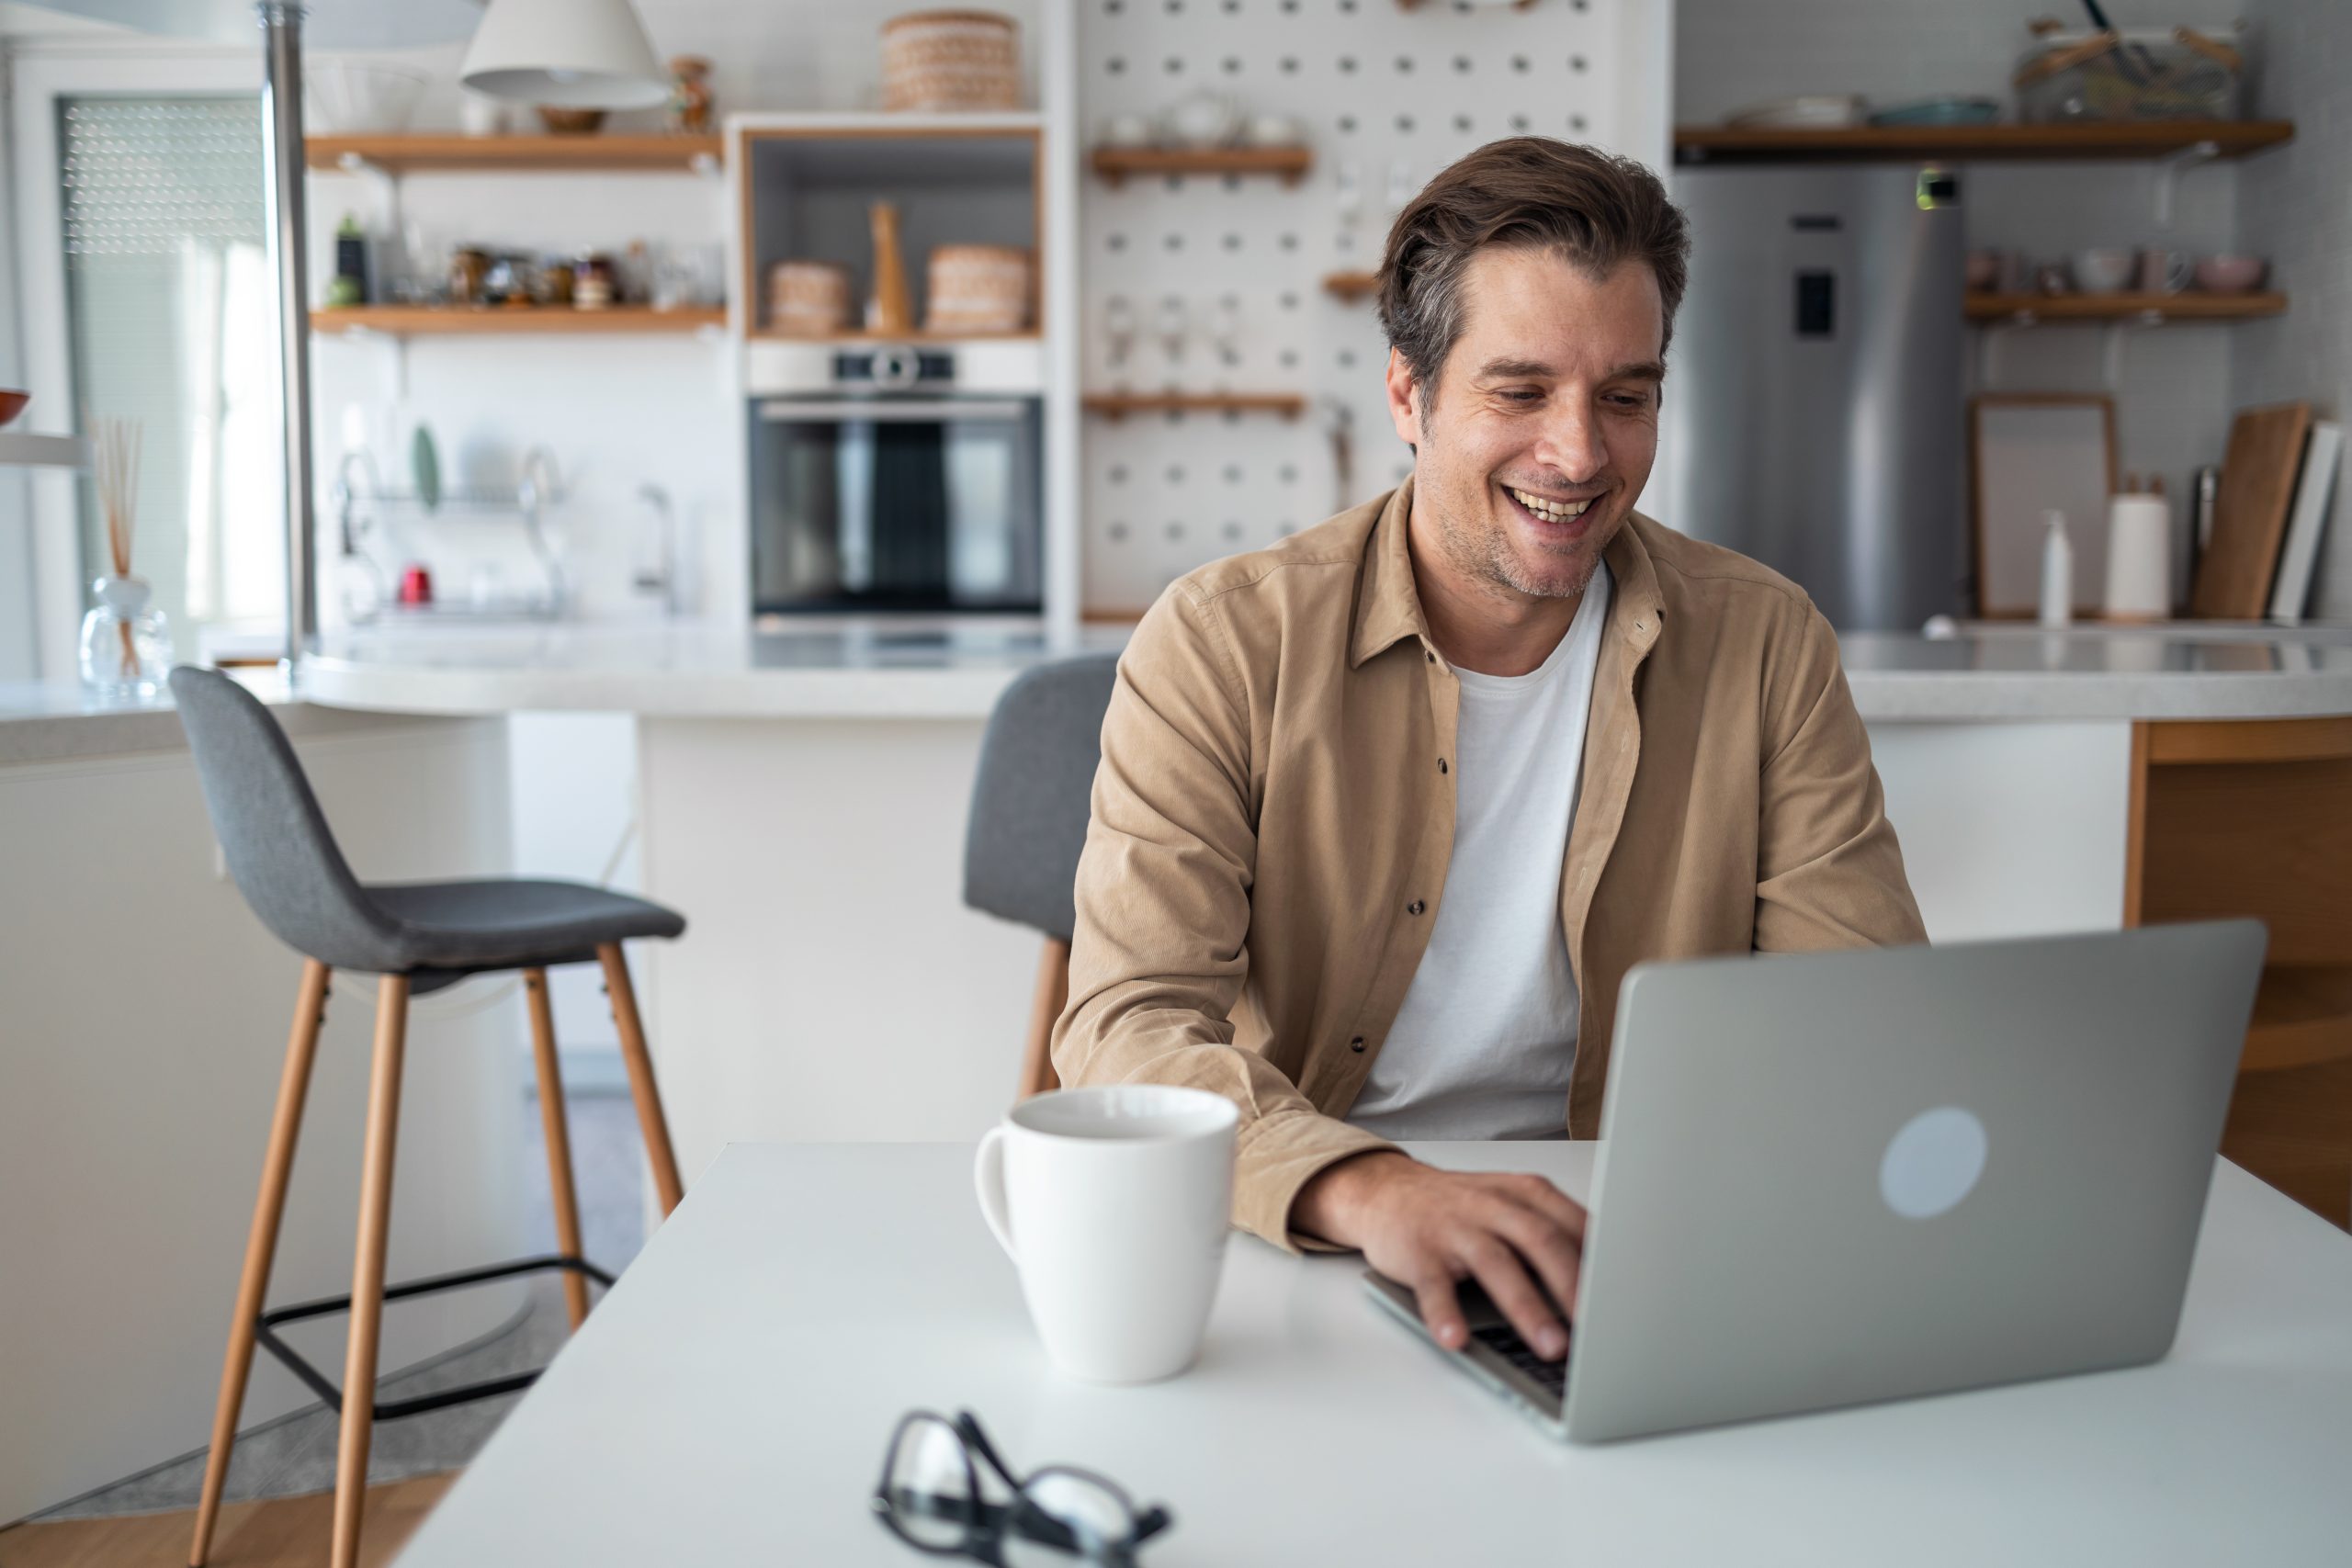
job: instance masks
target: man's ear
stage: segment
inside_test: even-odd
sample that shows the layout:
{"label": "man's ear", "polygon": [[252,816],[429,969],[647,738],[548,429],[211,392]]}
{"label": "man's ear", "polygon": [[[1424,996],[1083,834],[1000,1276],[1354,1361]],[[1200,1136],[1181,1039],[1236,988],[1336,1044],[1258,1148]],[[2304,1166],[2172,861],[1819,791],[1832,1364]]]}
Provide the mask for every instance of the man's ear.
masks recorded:
{"label": "man's ear", "polygon": [[1396,435],[1417,452],[1422,438],[1419,386],[1400,352],[1391,347],[1385,371],[1385,389],[1387,403]]}

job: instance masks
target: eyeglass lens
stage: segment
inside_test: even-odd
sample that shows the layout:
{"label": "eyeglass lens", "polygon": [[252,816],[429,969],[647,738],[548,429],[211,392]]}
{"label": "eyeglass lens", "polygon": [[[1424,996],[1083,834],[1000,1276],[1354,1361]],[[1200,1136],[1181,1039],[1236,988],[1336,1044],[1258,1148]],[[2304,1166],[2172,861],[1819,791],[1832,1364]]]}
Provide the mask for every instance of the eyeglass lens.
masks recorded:
{"label": "eyeglass lens", "polygon": [[909,1538],[926,1547],[952,1550],[961,1545],[976,1515],[973,1472],[961,1438],[945,1421],[928,1416],[915,1418],[903,1428],[895,1446],[886,1483],[887,1496],[896,1521]]}
{"label": "eyeglass lens", "polygon": [[1126,1502],[1092,1477],[1050,1467],[1030,1475],[1023,1489],[1035,1512],[1016,1513],[1015,1526],[1003,1539],[1001,1549],[1005,1568],[1070,1568],[1071,1563],[1125,1561],[1114,1553],[1130,1544],[1136,1525]]}

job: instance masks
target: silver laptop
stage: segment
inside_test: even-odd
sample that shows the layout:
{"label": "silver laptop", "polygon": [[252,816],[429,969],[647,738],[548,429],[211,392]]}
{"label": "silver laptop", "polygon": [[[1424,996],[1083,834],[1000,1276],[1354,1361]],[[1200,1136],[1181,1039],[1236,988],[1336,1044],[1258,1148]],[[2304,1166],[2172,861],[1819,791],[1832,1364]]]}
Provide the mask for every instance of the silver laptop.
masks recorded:
{"label": "silver laptop", "polygon": [[[1593,1441],[2148,1362],[2170,1348],[2266,947],[2264,927],[2240,919],[2025,941],[1695,961],[1636,967],[1622,992],[1572,1345],[1565,1364],[1539,1359],[1474,1287],[1464,1291],[1473,1338],[1453,1360],[1560,1438]],[[1369,1274],[1374,1298],[1426,1337],[1409,1289]]]}

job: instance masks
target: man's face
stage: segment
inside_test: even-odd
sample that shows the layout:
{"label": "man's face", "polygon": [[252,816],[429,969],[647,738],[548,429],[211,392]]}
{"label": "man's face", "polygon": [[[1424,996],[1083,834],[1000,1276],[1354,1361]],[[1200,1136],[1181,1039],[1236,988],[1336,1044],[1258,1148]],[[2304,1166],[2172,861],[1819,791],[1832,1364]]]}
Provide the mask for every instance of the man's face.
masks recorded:
{"label": "man's face", "polygon": [[1589,585],[1606,547],[1635,503],[1654,462],[1661,378],[1664,308],[1653,272],[1632,262],[1598,279],[1552,252],[1490,246],[1473,254],[1464,276],[1465,324],[1426,401],[1399,356],[1392,352],[1387,381],[1392,416],[1399,435],[1416,446],[1415,512],[1434,525],[1432,539],[1455,571],[1495,591],[1539,598],[1576,597]]}

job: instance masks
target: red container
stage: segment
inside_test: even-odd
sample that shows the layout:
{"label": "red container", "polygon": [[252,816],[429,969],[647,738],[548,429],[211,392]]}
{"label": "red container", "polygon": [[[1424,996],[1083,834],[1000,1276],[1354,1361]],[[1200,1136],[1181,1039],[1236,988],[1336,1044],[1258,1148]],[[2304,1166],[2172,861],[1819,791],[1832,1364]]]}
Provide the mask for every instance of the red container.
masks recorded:
{"label": "red container", "polygon": [[421,564],[412,564],[403,570],[398,592],[398,601],[404,604],[430,604],[433,601],[432,581],[428,569]]}

